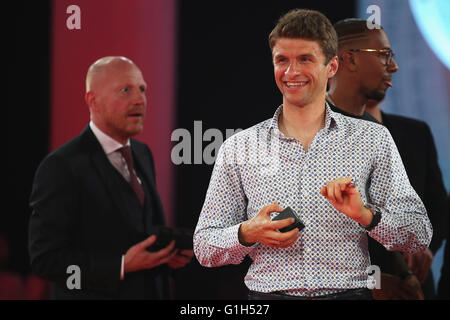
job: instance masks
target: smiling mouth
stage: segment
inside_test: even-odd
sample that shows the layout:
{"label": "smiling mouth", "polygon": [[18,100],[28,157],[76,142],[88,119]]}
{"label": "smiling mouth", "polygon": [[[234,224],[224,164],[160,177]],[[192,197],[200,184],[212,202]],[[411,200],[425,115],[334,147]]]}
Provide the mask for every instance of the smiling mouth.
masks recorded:
{"label": "smiling mouth", "polygon": [[288,81],[284,82],[285,86],[289,88],[298,88],[306,86],[309,82],[310,81]]}

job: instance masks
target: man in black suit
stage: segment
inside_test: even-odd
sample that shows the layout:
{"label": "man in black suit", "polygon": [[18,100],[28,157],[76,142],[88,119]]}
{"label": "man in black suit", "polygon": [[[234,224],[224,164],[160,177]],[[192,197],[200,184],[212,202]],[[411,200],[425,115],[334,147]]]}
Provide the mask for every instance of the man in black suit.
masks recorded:
{"label": "man in black suit", "polygon": [[388,114],[382,111],[379,106],[380,101],[369,100],[366,106],[366,111],[388,128],[397,146],[409,178],[411,184],[421,198],[426,208],[434,229],[432,240],[428,249],[421,253],[413,254],[403,253],[409,267],[417,277],[422,284],[425,296],[431,299],[435,297],[434,292],[435,291],[430,271],[434,255],[442,244],[443,240],[446,236],[444,233],[445,226],[444,221],[447,213],[446,192],[437,158],[437,153],[433,137],[430,128],[425,122],[418,120],[398,115]]}
{"label": "man in black suit", "polygon": [[441,277],[439,281],[438,288],[438,293],[437,298],[440,299],[450,300],[450,193],[447,199],[447,211],[445,225],[446,226],[445,233],[446,243],[444,251],[444,256],[443,263],[441,271]]}
{"label": "man in black suit", "polygon": [[91,121],[81,134],[47,156],[40,165],[35,176],[30,202],[33,211],[30,219],[29,232],[29,247],[32,270],[41,277],[52,281],[52,298],[61,299],[160,299],[167,298],[167,278],[169,267],[175,269],[185,266],[193,256],[192,250],[177,251],[173,241],[166,247],[157,251],[146,251],[156,240],[153,226],[164,225],[163,208],[156,188],[154,163],[151,151],[145,144],[131,138],[142,131],[146,110],[146,84],[138,67],[129,59],[122,57],[104,57],[95,62],[87,72],[85,99],[90,111]]}
{"label": "man in black suit", "polygon": [[[436,152],[431,132],[425,123],[410,119],[399,121],[397,116],[392,124],[387,121],[383,123],[390,131],[397,146],[412,185],[424,203],[433,226],[434,232],[431,248],[413,255],[405,254],[408,265],[399,252],[388,252],[376,242],[369,239],[369,250],[371,255],[372,263],[380,266],[382,273],[381,290],[373,290],[376,299],[418,299],[434,297],[433,280],[429,272],[432,259],[432,252],[438,249],[443,239],[440,235],[441,221],[445,206],[445,190],[437,161]],[[340,112],[350,116],[357,117],[367,120],[381,122],[374,113],[370,113],[367,108],[370,101],[382,102],[388,89],[392,86],[392,74],[398,71],[398,66],[394,58],[389,39],[381,26],[372,30],[368,29],[366,20],[360,19],[346,19],[336,23],[335,27],[339,40],[339,51],[340,65],[335,77],[330,80],[330,87],[328,93],[328,101],[336,106]],[[419,283],[424,283],[422,287],[423,293]]]}

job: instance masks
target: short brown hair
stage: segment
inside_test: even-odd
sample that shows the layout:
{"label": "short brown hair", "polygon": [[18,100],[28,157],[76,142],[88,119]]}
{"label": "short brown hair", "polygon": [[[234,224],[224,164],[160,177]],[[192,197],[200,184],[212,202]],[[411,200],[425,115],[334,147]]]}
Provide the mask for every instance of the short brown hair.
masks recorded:
{"label": "short brown hair", "polygon": [[328,18],[320,12],[314,10],[300,9],[295,9],[290,11],[281,17],[269,36],[269,46],[272,51],[276,41],[280,38],[302,38],[310,40],[318,41],[319,44],[325,56],[325,64],[327,64],[333,57],[337,55],[338,44],[338,40],[336,32]]}

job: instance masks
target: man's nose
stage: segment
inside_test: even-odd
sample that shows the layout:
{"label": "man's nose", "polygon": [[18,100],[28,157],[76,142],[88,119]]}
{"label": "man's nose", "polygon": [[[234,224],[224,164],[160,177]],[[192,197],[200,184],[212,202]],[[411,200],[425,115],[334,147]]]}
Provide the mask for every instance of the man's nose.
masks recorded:
{"label": "man's nose", "polygon": [[133,103],[136,104],[145,104],[146,102],[146,91],[136,90],[134,95],[133,96]]}
{"label": "man's nose", "polygon": [[394,73],[398,71],[399,67],[394,58],[392,58],[391,62],[388,66],[388,69],[387,69],[390,73]]}
{"label": "man's nose", "polygon": [[295,61],[291,62],[286,70],[285,74],[288,75],[294,75],[299,74],[300,70],[300,68],[299,64]]}

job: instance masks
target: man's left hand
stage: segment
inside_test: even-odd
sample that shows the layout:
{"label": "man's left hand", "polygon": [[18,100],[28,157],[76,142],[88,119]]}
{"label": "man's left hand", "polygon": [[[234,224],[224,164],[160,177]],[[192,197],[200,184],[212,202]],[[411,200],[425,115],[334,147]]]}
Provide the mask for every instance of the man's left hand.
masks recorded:
{"label": "man's left hand", "polygon": [[409,276],[402,280],[400,284],[401,289],[405,291],[404,292],[408,294],[410,300],[424,300],[424,296],[423,291],[422,291],[420,282],[416,276],[414,275],[409,275]]}
{"label": "man's left hand", "polygon": [[361,224],[365,226],[369,226],[373,218],[373,214],[371,210],[365,207],[358,190],[354,185],[350,177],[346,177],[344,178],[339,178],[328,182],[326,186],[322,187],[320,191],[323,196],[332,204],[334,208]]}
{"label": "man's left hand", "polygon": [[194,255],[194,254],[193,250],[180,250],[168,263],[169,267],[173,269],[178,269],[183,267],[187,265],[191,260]]}
{"label": "man's left hand", "polygon": [[407,262],[409,267],[417,277],[422,284],[428,275],[429,271],[430,271],[433,260],[433,253],[428,247],[426,250],[413,254],[407,253],[403,253],[403,257]]}

